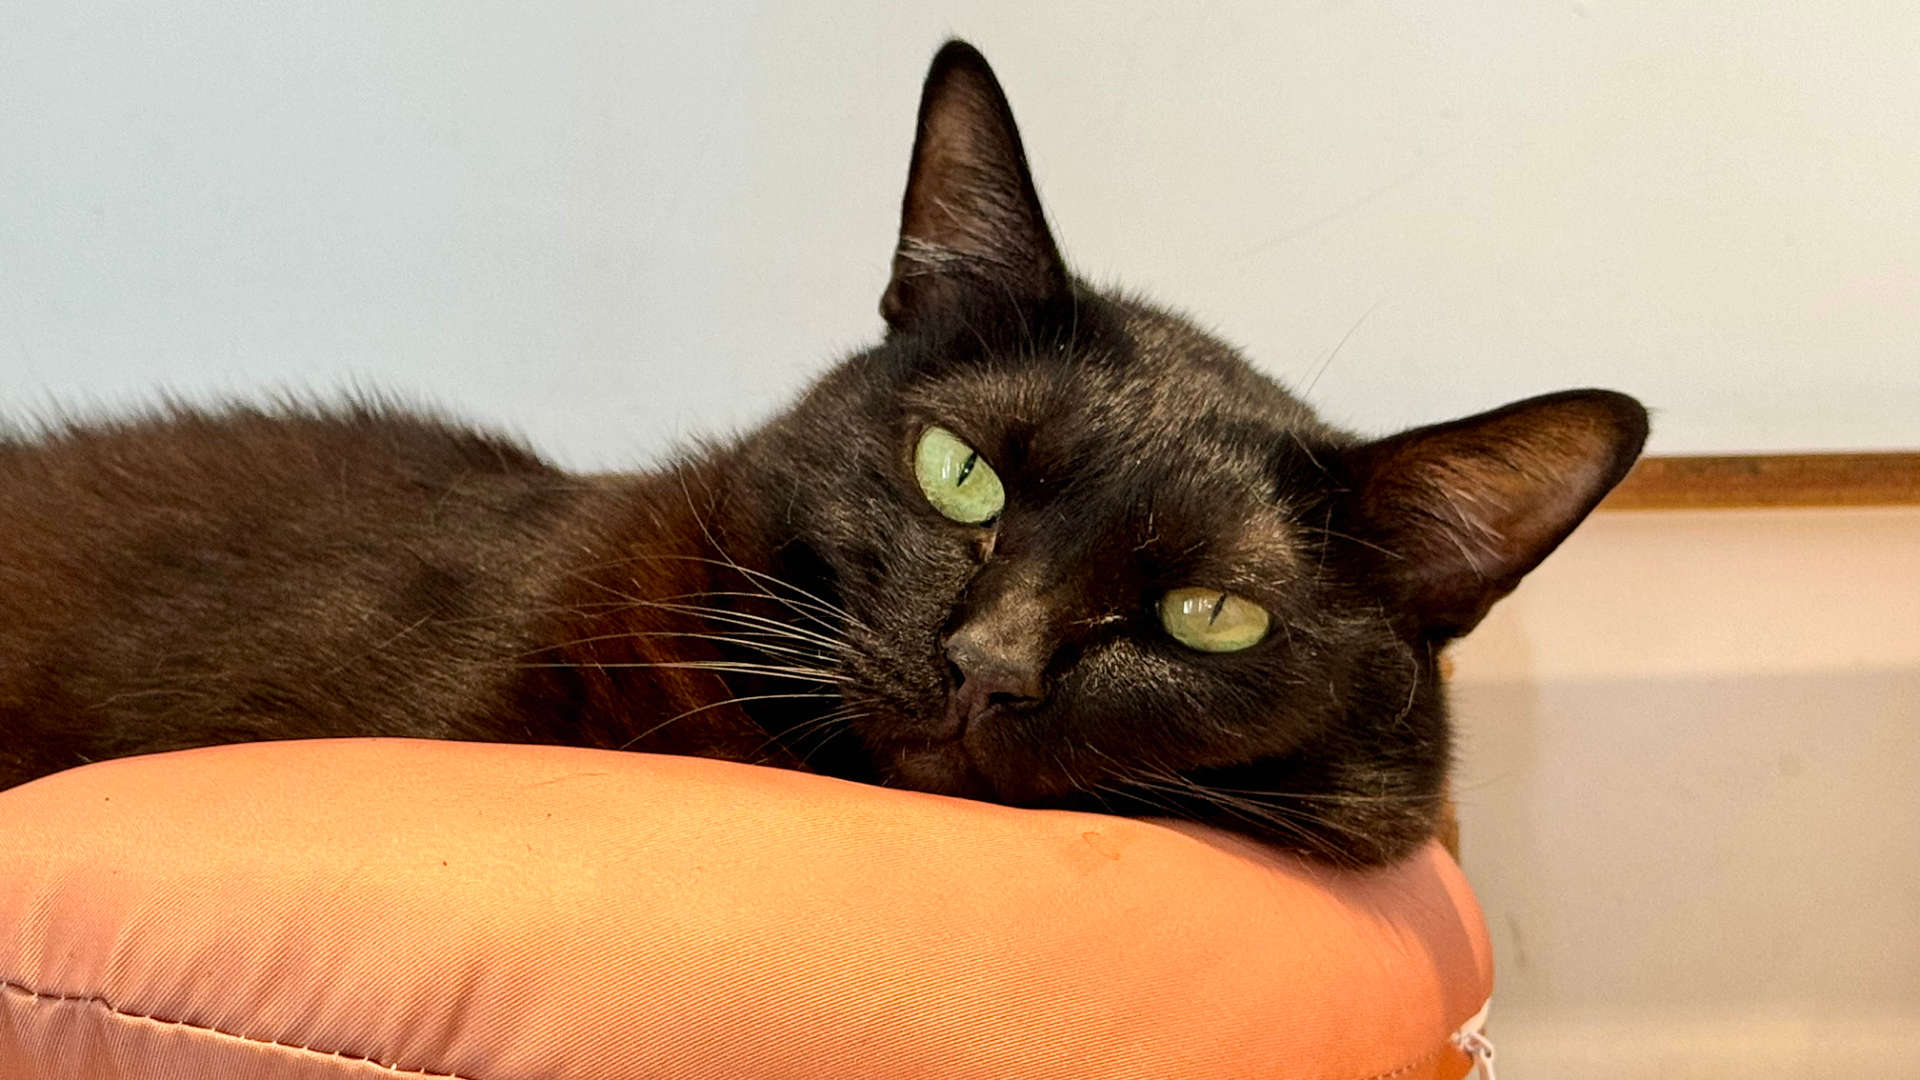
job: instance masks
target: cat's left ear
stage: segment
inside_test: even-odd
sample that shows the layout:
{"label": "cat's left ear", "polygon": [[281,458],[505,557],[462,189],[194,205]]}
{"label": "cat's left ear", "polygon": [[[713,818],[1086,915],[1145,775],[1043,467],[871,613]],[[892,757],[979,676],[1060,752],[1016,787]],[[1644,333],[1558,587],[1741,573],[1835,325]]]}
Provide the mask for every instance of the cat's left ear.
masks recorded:
{"label": "cat's left ear", "polygon": [[924,86],[891,281],[882,298],[880,310],[893,332],[904,332],[936,321],[962,319],[985,306],[1030,309],[1071,295],[1068,275],[1046,224],[1010,107],[986,60],[972,46],[957,40],[948,42],[935,57]]}
{"label": "cat's left ear", "polygon": [[1416,429],[1357,448],[1346,455],[1356,485],[1344,527],[1367,542],[1390,592],[1387,599],[1407,617],[1411,631],[1439,640],[1464,634],[1572,531],[1625,475],[1638,456],[1648,431],[1647,411],[1631,397],[1603,390],[1577,390],[1537,397],[1454,422]]}

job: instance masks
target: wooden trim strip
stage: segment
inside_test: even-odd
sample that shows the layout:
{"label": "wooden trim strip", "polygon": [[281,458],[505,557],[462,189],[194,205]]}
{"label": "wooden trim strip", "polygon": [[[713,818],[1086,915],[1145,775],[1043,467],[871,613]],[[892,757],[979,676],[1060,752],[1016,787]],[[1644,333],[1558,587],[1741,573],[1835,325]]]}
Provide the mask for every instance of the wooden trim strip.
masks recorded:
{"label": "wooden trim strip", "polygon": [[1597,509],[1605,511],[1635,510],[1920,505],[1920,453],[1824,453],[1804,454],[1643,458]]}

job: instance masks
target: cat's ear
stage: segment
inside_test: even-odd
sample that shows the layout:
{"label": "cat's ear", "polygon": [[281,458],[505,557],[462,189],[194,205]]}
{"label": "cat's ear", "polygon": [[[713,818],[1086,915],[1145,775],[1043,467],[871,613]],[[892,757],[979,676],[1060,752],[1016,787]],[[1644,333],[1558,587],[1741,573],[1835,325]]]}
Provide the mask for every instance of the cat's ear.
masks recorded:
{"label": "cat's ear", "polygon": [[879,307],[892,331],[905,331],[935,320],[963,317],[983,304],[1032,307],[1070,295],[1069,278],[1044,218],[1009,104],[985,59],[970,45],[954,39],[938,52],[925,82],[891,279]]}
{"label": "cat's ear", "polygon": [[1359,447],[1346,456],[1355,481],[1349,528],[1373,547],[1395,603],[1417,633],[1442,639],[1466,633],[1561,542],[1627,472],[1639,454],[1648,430],[1646,410],[1631,397],[1603,390],[1576,390],[1533,398],[1461,420],[1413,430]]}

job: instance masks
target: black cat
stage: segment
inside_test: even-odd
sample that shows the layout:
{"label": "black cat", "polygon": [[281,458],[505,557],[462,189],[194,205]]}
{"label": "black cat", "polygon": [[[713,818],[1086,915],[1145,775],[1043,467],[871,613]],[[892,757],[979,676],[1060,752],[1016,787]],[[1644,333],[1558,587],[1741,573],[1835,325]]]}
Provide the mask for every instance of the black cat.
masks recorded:
{"label": "black cat", "polygon": [[1007,803],[1188,816],[1251,832],[1334,861],[1392,860],[1432,833],[1449,760],[1448,724],[1434,656],[1551,551],[1627,471],[1646,435],[1645,411],[1629,397],[1597,390],[1561,393],[1373,442],[1336,431],[1227,347],[1172,313],[1073,279],[1048,232],[1006,99],[979,53],[957,41],[941,50],[926,81],[880,345],[844,361],[772,424],[644,475],[568,476],[513,442],[383,403],[162,411],[121,422],[66,425],[0,442],[0,786],[103,757],[238,740],[375,734],[558,743],[728,757]]}

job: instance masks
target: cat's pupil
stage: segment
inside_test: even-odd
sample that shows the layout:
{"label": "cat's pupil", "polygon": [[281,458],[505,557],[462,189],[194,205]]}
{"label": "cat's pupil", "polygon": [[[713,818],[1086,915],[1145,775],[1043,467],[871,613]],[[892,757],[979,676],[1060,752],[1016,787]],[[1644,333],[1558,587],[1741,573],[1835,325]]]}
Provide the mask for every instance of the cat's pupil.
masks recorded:
{"label": "cat's pupil", "polygon": [[956,488],[962,486],[966,481],[979,457],[978,452],[976,451],[969,454],[959,471],[954,484]]}
{"label": "cat's pupil", "polygon": [[1215,625],[1227,601],[1229,594],[1223,591],[1218,599],[1213,606],[1209,618],[1209,626]]}

